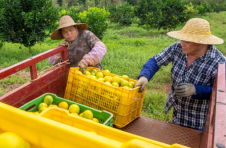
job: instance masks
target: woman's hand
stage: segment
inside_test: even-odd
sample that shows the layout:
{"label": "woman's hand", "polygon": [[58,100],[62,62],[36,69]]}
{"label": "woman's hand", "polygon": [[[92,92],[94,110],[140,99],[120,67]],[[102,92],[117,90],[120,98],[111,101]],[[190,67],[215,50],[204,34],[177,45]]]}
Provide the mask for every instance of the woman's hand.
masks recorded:
{"label": "woman's hand", "polygon": [[60,43],[59,46],[64,46],[69,47],[69,43],[66,41],[64,41]]}
{"label": "woman's hand", "polygon": [[181,84],[180,84],[176,86],[175,86],[174,90],[175,88],[175,94],[178,96],[182,97],[186,97],[194,95],[196,95],[196,90],[194,85],[189,83],[183,83]]}
{"label": "woman's hand", "polygon": [[94,60],[87,54],[86,53],[82,60],[78,63],[79,68],[80,66],[80,71],[83,73],[86,69],[88,66],[89,65],[95,66],[94,65]]}
{"label": "woman's hand", "polygon": [[137,82],[136,83],[135,87],[141,86],[141,87],[139,91],[140,92],[142,92],[147,85],[148,84],[148,80],[145,76],[141,76]]}

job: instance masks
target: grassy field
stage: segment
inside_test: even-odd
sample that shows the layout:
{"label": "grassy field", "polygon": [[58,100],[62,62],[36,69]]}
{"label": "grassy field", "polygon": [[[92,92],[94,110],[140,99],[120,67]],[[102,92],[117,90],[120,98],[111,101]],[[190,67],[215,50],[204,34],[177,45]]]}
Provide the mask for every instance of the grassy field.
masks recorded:
{"label": "grassy field", "polygon": [[[109,69],[112,73],[120,75],[126,74],[131,78],[136,79],[139,74],[142,67],[151,57],[173,43],[178,40],[169,37],[166,35],[167,31],[161,30],[146,29],[146,26],[140,27],[135,23],[128,27],[115,24],[109,23],[109,27],[102,41],[104,42],[108,49],[107,53],[101,62],[104,68],[105,69]],[[149,83],[144,102],[142,115],[163,121],[171,121],[171,117],[172,111],[166,115],[164,112],[164,106],[170,86],[170,71],[171,65],[161,67],[160,69]],[[47,37],[43,43],[38,43],[32,48],[32,52],[30,54],[27,48],[20,44],[4,43],[3,47],[0,50],[0,69],[4,68],[48,50],[57,46],[62,41],[53,41]],[[221,12],[219,13],[215,13],[207,14],[201,17],[211,22],[211,33],[225,40],[226,42],[226,12]],[[30,80],[28,70],[24,70],[22,74],[20,73],[4,79],[0,81],[0,96]],[[48,63],[48,59],[47,59],[37,64],[37,68],[39,71],[46,65],[50,66]],[[226,56],[226,43],[215,46]],[[174,30],[179,30],[185,25],[183,23]]]}

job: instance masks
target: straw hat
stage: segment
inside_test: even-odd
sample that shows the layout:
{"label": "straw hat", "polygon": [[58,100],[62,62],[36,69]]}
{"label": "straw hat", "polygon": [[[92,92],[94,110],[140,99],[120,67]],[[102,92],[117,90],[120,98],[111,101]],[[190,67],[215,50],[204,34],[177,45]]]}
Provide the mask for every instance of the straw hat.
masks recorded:
{"label": "straw hat", "polygon": [[178,31],[173,31],[166,33],[170,36],[177,39],[187,41],[203,44],[223,44],[224,40],[221,39],[211,34],[210,27],[210,26],[209,22],[203,19],[199,18],[192,18],[194,19],[190,19],[185,25],[182,30]]}
{"label": "straw hat", "polygon": [[84,30],[88,29],[88,25],[84,23],[75,23],[73,19],[69,16],[68,15],[64,15],[63,18],[62,16],[59,22],[59,28],[54,31],[51,35],[51,39],[53,40],[57,40],[64,39],[60,30],[61,29],[67,27],[76,25],[79,31],[80,30]]}

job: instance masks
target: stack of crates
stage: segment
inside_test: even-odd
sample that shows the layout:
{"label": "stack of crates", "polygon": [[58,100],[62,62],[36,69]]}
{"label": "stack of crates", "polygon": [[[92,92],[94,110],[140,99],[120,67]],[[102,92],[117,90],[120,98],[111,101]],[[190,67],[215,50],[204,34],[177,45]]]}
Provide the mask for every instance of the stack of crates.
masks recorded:
{"label": "stack of crates", "polygon": [[[145,91],[145,90],[141,93],[139,93],[139,87],[131,89],[127,89],[120,87],[115,87],[104,83],[86,76],[77,72],[80,69],[77,67],[75,68],[70,68],[68,78],[67,85],[64,98],[69,100],[83,104],[99,110],[105,110],[109,112],[113,113],[114,117],[113,122],[116,127],[121,128],[125,126],[138,117],[141,113]],[[93,69],[100,71],[98,68],[88,67],[87,70],[90,71]],[[136,84],[136,80],[129,79],[132,81]],[[117,75],[111,74],[110,76],[113,77]]]}

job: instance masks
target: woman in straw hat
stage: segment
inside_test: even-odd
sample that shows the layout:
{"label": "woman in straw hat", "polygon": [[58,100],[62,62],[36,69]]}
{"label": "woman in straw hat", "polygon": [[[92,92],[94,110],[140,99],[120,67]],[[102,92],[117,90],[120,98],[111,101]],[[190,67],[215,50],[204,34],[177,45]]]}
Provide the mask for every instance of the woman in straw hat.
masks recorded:
{"label": "woman in straw hat", "polygon": [[180,125],[199,130],[202,130],[204,127],[206,117],[211,93],[217,71],[218,62],[225,62],[224,56],[220,53],[213,44],[221,44],[225,41],[211,34],[210,30],[210,26],[207,20],[199,18],[193,18],[188,21],[181,31],[168,32],[168,36],[181,40],[174,43],[165,49],[160,53],[153,56],[143,67],[137,81],[136,86],[141,86],[140,91],[143,91],[144,87],[148,84],[148,82],[159,69],[161,66],[165,66],[172,62],[171,77],[171,81],[172,85],[171,90],[167,99],[165,106],[165,110],[166,114],[173,106],[173,122]]}
{"label": "woman in straw hat", "polygon": [[[98,68],[102,70],[103,69],[100,63],[107,50],[106,46],[91,32],[86,29],[88,29],[88,25],[83,23],[75,23],[73,19],[70,16],[66,15],[60,19],[59,24],[59,28],[54,31],[51,36],[52,41],[53,40],[59,40],[63,39],[67,40],[61,43],[60,42],[60,46],[67,46],[68,56],[70,64],[71,67],[75,67],[79,66],[81,71],[83,72],[86,70],[87,66],[93,66]],[[54,65],[60,62],[61,62],[61,55],[60,53],[58,54],[53,56],[49,58],[49,64]]]}

